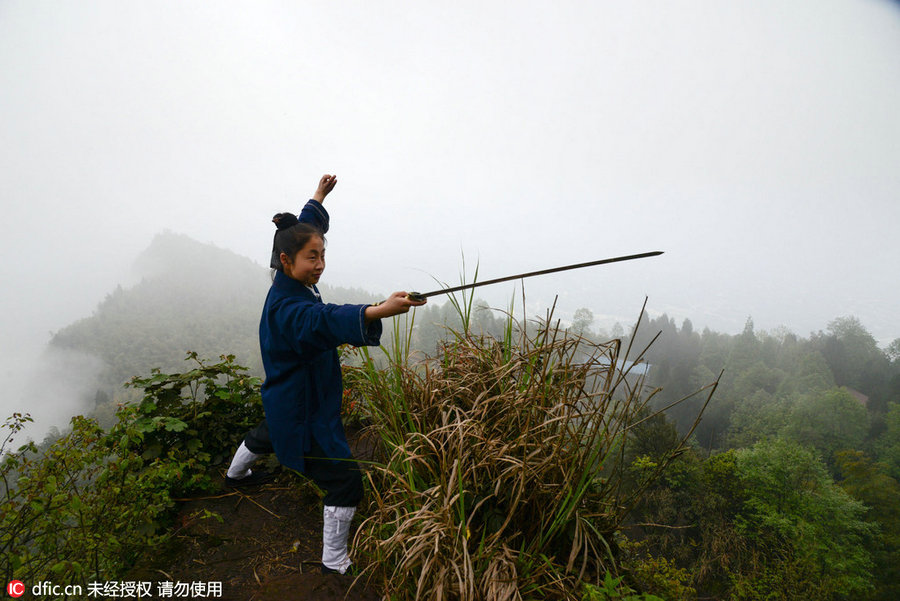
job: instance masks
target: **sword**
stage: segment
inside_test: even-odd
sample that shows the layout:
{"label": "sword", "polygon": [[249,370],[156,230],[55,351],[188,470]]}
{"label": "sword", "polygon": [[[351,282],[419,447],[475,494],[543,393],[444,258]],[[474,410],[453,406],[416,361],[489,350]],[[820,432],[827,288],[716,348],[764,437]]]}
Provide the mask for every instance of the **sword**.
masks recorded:
{"label": "sword", "polygon": [[432,296],[451,293],[458,291],[514,280],[587,267],[650,257],[661,255],[664,251],[653,251],[638,254],[608,258],[599,260],[540,270],[478,282],[423,293],[415,292],[409,292],[407,298],[414,301],[420,301]]}

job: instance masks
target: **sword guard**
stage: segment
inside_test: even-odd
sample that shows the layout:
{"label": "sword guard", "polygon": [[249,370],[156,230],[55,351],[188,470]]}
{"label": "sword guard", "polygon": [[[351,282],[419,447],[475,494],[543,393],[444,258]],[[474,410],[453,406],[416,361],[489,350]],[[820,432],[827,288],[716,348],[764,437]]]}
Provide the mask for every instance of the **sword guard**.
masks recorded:
{"label": "sword guard", "polygon": [[425,301],[426,297],[422,293],[418,292],[409,292],[407,295],[407,299],[417,302]]}

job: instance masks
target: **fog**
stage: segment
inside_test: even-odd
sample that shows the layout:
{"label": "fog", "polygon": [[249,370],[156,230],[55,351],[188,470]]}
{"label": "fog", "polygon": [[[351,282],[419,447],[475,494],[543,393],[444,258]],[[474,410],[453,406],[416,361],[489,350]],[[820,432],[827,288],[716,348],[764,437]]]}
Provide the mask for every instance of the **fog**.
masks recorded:
{"label": "fog", "polygon": [[[734,334],[751,315],[758,329],[788,328],[804,336],[837,316],[856,315],[883,345],[900,336],[897,227],[900,221],[900,3],[881,0],[623,3],[177,2],[54,2],[2,0],[0,4],[0,221],[3,414],[20,409],[23,381],[53,332],[86,315],[117,285],[131,283],[130,265],[157,232],[167,228],[268,263],[274,212],[300,208],[322,173],[338,173],[339,185],[325,203],[333,219],[324,282],[378,291],[434,289],[434,279],[456,283],[463,256],[484,278],[625,254],[663,249],[662,257],[526,281],[527,311],[539,315],[559,295],[558,316],[568,320],[580,306],[591,309],[601,325],[634,320],[646,294],[650,311]],[[517,287],[501,285],[478,294],[503,307]]]}

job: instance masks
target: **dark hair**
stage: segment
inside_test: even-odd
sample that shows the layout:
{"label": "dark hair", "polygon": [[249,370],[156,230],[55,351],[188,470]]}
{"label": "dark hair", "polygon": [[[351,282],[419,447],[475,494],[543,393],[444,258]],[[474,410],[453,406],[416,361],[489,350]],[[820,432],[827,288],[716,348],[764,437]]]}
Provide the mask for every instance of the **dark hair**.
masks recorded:
{"label": "dark hair", "polygon": [[274,237],[272,254],[269,267],[277,271],[284,271],[280,258],[282,252],[292,259],[309,241],[314,236],[319,236],[324,242],[324,235],[319,229],[306,223],[299,222],[297,217],[290,213],[278,213],[271,219],[278,229]]}

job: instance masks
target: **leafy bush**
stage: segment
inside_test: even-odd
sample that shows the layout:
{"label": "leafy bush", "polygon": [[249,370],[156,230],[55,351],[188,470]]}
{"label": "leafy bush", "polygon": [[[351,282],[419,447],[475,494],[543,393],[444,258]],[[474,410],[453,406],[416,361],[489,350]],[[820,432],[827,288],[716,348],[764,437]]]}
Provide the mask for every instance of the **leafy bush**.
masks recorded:
{"label": "leafy bush", "polygon": [[158,534],[174,504],[169,493],[169,484],[178,478],[178,465],[171,462],[145,460],[129,451],[128,444],[135,431],[120,427],[107,434],[92,420],[77,415],[71,422],[72,430],[41,451],[32,443],[4,457],[0,470],[5,484],[5,497],[0,504],[0,551],[3,563],[0,567],[8,580],[15,578],[28,582],[51,580],[85,585],[88,580],[118,573],[121,567],[163,540],[166,536]]}
{"label": "leafy bush", "polygon": [[688,570],[676,566],[674,562],[664,557],[653,556],[647,552],[643,543],[635,543],[623,538],[620,544],[623,554],[621,565],[626,570],[630,579],[641,590],[653,593],[663,598],[684,601],[689,601],[696,598],[696,591],[685,583],[691,582],[692,576]]}
{"label": "leafy bush", "polygon": [[638,594],[632,589],[622,582],[623,578],[622,576],[615,578],[607,571],[601,584],[597,585],[584,584],[581,601],[663,601],[663,599],[654,595],[648,594]]}
{"label": "leafy bush", "polygon": [[143,390],[143,398],[136,408],[125,408],[118,421],[132,423],[136,436],[122,439],[121,443],[146,460],[162,458],[179,463],[183,472],[173,492],[180,494],[213,487],[207,467],[229,460],[241,437],[263,418],[259,378],[249,376],[246,368],[235,364],[233,355],[222,355],[218,363],[207,365],[190,351],[185,359],[197,363],[196,367],[184,373],[164,374],[155,368],[147,378],[134,377],[127,386]]}
{"label": "leafy bush", "polygon": [[116,424],[107,433],[93,420],[76,415],[71,422],[71,431],[42,449],[31,442],[12,453],[8,447],[29,417],[14,414],[3,426],[8,433],[3,442],[0,469],[4,497],[0,502],[0,569],[7,579],[77,583],[112,579],[124,572],[137,558],[164,542],[176,495],[212,487],[208,468],[232,452],[236,438],[261,417],[257,379],[246,376],[246,369],[233,363],[233,356],[223,356],[218,364],[206,365],[192,352],[187,356],[199,366],[182,374],[162,374],[157,370],[148,378],[134,378],[132,385],[145,391],[141,404],[119,407]]}

